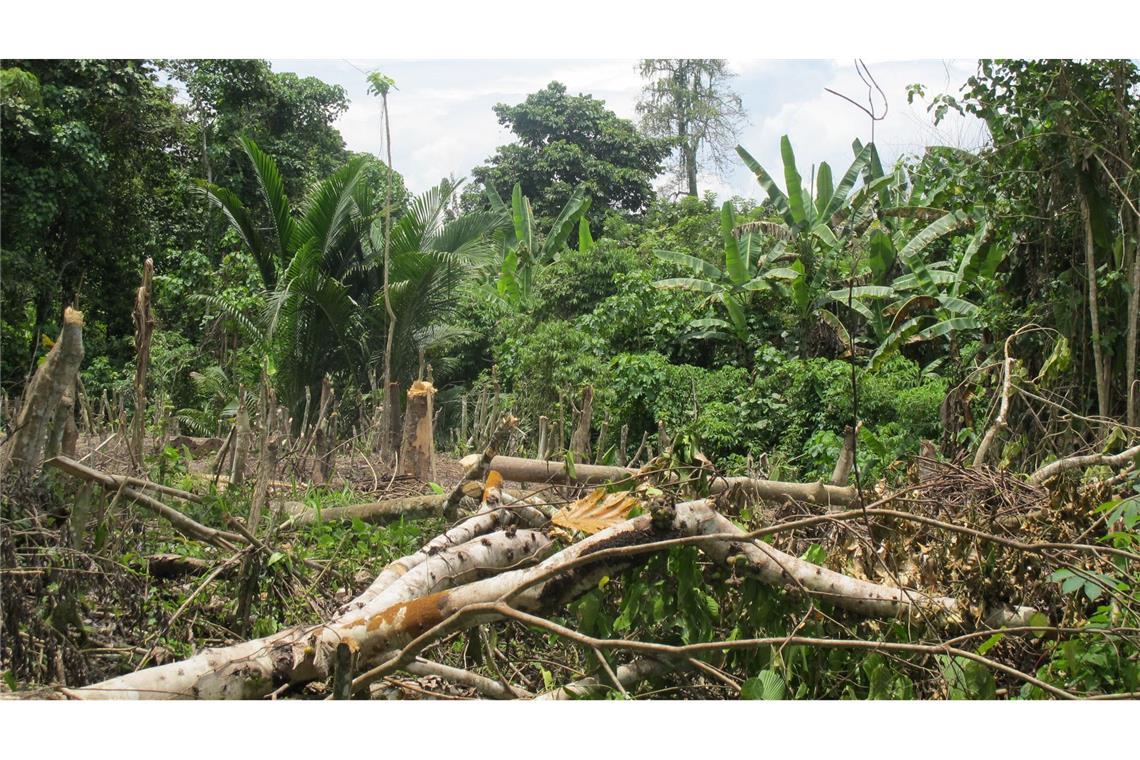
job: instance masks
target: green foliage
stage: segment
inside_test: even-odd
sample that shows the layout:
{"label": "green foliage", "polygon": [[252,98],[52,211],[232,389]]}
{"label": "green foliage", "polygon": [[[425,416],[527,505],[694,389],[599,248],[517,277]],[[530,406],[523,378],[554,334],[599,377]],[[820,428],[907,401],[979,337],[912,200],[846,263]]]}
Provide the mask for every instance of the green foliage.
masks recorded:
{"label": "green foliage", "polygon": [[563,84],[553,82],[518,105],[497,104],[494,109],[500,124],[513,132],[518,142],[499,147],[493,157],[471,173],[481,185],[505,188],[520,184],[523,194],[531,199],[536,216],[552,220],[567,203],[577,188],[583,188],[586,196],[595,200],[591,220],[599,221],[608,207],[636,213],[646,208],[653,196],[652,182],[670,148],[666,142],[640,134],[632,123],[618,117],[589,95],[569,96]]}

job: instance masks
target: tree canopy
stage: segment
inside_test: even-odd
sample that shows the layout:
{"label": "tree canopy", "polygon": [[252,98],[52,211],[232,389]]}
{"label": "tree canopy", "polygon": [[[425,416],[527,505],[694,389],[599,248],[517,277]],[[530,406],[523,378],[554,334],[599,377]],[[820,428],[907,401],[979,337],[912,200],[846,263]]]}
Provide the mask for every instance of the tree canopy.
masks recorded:
{"label": "tree canopy", "polygon": [[647,208],[654,195],[652,183],[670,149],[669,142],[642,134],[631,121],[619,117],[590,95],[569,96],[563,83],[553,82],[518,105],[498,104],[493,109],[500,123],[514,133],[517,142],[502,146],[481,166],[473,169],[472,174],[479,183],[493,186],[502,194],[518,183],[540,217],[553,219],[565,205],[576,188],[582,186],[593,201],[592,218],[600,219],[608,209],[639,213]]}

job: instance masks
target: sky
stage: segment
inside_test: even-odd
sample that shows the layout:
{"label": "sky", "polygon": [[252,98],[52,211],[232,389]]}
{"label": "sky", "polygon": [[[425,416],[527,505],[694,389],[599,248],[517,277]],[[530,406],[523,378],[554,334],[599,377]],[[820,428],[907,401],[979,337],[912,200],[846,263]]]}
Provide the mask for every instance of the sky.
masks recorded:
{"label": "sky", "polygon": [[[395,79],[397,90],[389,96],[394,165],[413,192],[422,192],[448,176],[469,177],[472,169],[494,153],[495,147],[512,141],[512,134],[499,124],[491,108],[498,103],[516,104],[554,80],[565,84],[570,94],[591,94],[621,117],[637,120],[635,107],[643,83],[637,71],[637,60],[324,60],[270,60],[275,71],[315,77],[345,87],[351,104],[335,123],[350,150],[378,154],[381,148],[379,99],[368,94],[365,73],[376,69]],[[812,165],[827,160],[837,178],[852,162],[852,139],[870,140],[870,121],[864,113],[824,89],[830,88],[865,103],[867,87],[859,80],[853,60],[729,60],[732,87],[741,97],[748,118],[738,140],[773,176],[782,176],[778,145],[782,134],[790,137],[802,176],[809,180]],[[929,96],[943,91],[955,94],[975,69],[975,60],[865,61],[887,97],[887,116],[876,125],[876,142],[887,166],[903,153],[919,151],[926,145],[946,144],[962,148],[977,148],[987,136],[983,125],[975,119],[951,115],[936,130],[923,102],[907,105],[906,86],[923,82]],[[763,194],[753,177],[737,159],[727,176],[701,175],[699,190],[714,190],[722,199],[735,195],[759,199]]]}

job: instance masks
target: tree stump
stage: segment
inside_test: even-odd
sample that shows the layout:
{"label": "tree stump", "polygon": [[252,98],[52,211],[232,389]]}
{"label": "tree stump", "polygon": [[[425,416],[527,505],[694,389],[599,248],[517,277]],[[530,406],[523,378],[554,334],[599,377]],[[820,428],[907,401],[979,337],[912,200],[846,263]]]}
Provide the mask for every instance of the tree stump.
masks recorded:
{"label": "tree stump", "polygon": [[422,481],[434,481],[434,447],[432,422],[433,418],[433,397],[436,391],[430,382],[417,379],[407,391],[407,406],[404,417],[404,428],[400,459],[402,471]]}

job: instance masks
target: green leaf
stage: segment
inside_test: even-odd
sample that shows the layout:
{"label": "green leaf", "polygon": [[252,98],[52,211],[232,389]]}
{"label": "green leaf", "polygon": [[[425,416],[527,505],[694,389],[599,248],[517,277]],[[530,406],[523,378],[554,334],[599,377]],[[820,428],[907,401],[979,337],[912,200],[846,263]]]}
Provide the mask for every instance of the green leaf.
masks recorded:
{"label": "green leaf", "polygon": [[784,166],[786,193],[792,217],[796,225],[804,225],[806,214],[803,195],[802,178],[796,166],[794,153],[788,136],[781,136],[781,155]]}
{"label": "green leaf", "polygon": [[513,187],[512,200],[512,214],[516,240],[520,244],[525,245],[527,255],[533,255],[534,246],[533,235],[533,218],[529,202],[522,194],[521,184],[517,183]]}
{"label": "green leaf", "polygon": [[973,281],[978,276],[982,261],[976,258],[981,246],[989,232],[990,226],[987,219],[979,228],[972,237],[970,242],[959,266],[956,279],[950,295],[958,296],[962,285]]}
{"label": "green leaf", "polygon": [[756,177],[761,186],[767,193],[771,202],[776,211],[785,221],[790,226],[795,226],[795,221],[789,206],[789,201],[786,195],[782,192],[769,175],[763,168],[743,147],[738,145],[736,149],[738,154]]}
{"label": "green leaf", "polygon": [[850,192],[869,158],[870,152],[868,148],[864,148],[857,155],[855,159],[841,180],[820,218],[824,221],[828,221],[842,208]]}
{"label": "green leaf", "polygon": [[589,204],[589,200],[585,198],[585,186],[578,185],[574,190],[553,224],[550,232],[542,246],[542,258],[549,258],[564,245],[575,223]]}
{"label": "green leaf", "polygon": [[825,244],[831,247],[838,246],[838,241],[835,235],[832,231],[826,224],[821,222],[812,228],[811,233]]}
{"label": "green leaf", "polygon": [[823,216],[823,212],[827,207],[835,191],[832,178],[831,168],[827,162],[822,162],[819,167],[816,179],[816,199],[817,217],[826,223],[827,218]]}
{"label": "green leaf", "polygon": [[260,191],[270,211],[274,224],[274,231],[278,244],[278,259],[283,264],[289,260],[295,247],[296,228],[292,216],[290,205],[284,189],[284,183],[276,162],[259,148],[252,139],[244,136],[240,138],[242,145],[254,168]]}
{"label": "green leaf", "polygon": [[589,253],[595,248],[595,243],[591,233],[588,218],[584,215],[579,218],[579,234],[578,238],[579,250],[583,253]]}
{"label": "green leaf", "polygon": [[278,551],[272,553],[267,561],[266,566],[267,568],[273,566],[282,560],[287,556],[283,553]]}
{"label": "green leaf", "polygon": [[972,222],[969,216],[961,212],[951,212],[926,227],[911,239],[899,253],[899,257],[915,275],[922,289],[929,294],[935,294],[934,283],[922,259],[921,255],[932,242]]}
{"label": "green leaf", "polygon": [[442,495],[446,493],[445,489],[439,484],[434,482],[429,481],[428,484],[429,488],[436,494]]}
{"label": "green leaf", "polygon": [[721,293],[721,299],[727,310],[731,321],[737,333],[742,339],[746,337],[747,331],[747,323],[743,308],[734,296],[729,293]]}
{"label": "green leaf", "polygon": [[944,320],[928,327],[918,332],[916,337],[920,340],[928,340],[947,335],[953,332],[958,332],[981,329],[981,325],[976,319],[969,317],[957,317]]}
{"label": "green leaf", "polygon": [[576,479],[576,468],[571,451],[566,451],[564,458],[565,460],[566,471],[570,479],[572,480]]}
{"label": "green leaf", "polygon": [[707,293],[717,293],[721,291],[721,287],[714,283],[693,278],[671,278],[663,280],[657,281],[653,284],[659,288],[677,288],[697,291]]}
{"label": "green leaf", "polygon": [[1001,633],[995,633],[986,640],[983,644],[978,647],[977,652],[978,655],[984,655],[1004,638],[1005,634]]}
{"label": "green leaf", "polygon": [[782,677],[772,670],[762,670],[754,677],[746,680],[741,687],[741,699],[752,700],[783,700],[785,695],[785,683]]}
{"label": "green leaf", "polygon": [[875,229],[871,234],[869,248],[869,261],[872,271],[873,281],[877,284],[883,284],[896,259],[897,254],[892,238],[880,229]]}
{"label": "green leaf", "polygon": [[712,264],[700,258],[679,252],[664,250],[654,250],[654,254],[660,260],[685,266],[701,274],[709,280],[721,280],[724,274]]}
{"label": "green leaf", "polygon": [[721,227],[725,258],[725,270],[731,282],[738,287],[748,281],[748,273],[741,257],[737,241],[733,231],[735,224],[733,208],[731,203],[727,201],[722,205],[721,214]]}

